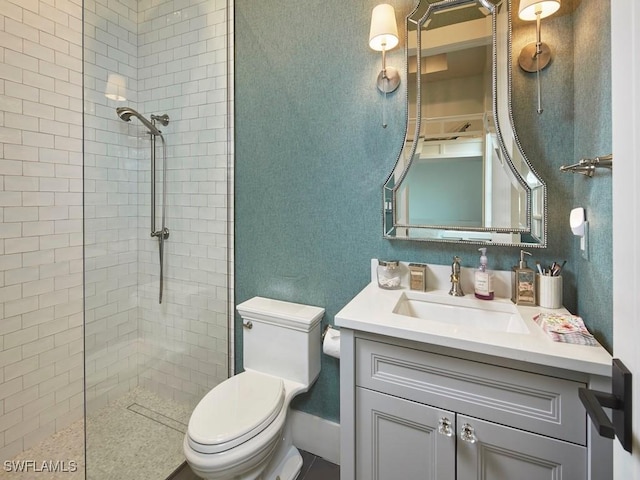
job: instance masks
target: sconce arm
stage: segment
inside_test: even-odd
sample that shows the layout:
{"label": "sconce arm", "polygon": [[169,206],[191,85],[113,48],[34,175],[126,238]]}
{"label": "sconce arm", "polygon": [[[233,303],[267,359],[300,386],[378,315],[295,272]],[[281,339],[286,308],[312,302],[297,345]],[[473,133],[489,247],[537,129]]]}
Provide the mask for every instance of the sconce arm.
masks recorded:
{"label": "sconce arm", "polygon": [[537,58],[538,56],[542,54],[541,28],[541,17],[540,13],[536,13],[536,48],[535,53],[533,58]]}

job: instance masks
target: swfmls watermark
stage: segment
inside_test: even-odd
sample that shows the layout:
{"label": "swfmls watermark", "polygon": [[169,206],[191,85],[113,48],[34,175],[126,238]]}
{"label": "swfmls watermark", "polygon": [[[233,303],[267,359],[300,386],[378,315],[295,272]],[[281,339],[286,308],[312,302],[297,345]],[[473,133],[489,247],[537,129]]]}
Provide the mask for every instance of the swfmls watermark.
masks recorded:
{"label": "swfmls watermark", "polygon": [[4,469],[6,472],[21,473],[70,473],[78,471],[78,462],[71,460],[67,461],[63,460],[6,460],[4,463]]}

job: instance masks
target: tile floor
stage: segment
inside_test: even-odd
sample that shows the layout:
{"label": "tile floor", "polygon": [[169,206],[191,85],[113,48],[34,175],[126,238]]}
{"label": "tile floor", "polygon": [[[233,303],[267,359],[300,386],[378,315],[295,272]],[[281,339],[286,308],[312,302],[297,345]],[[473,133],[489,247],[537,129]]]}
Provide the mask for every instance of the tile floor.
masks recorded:
{"label": "tile floor", "polygon": [[297,480],[340,480],[340,469],[339,465],[334,464],[322,458],[304,451],[302,451],[303,461],[303,465],[301,473]]}
{"label": "tile floor", "polygon": [[138,387],[109,405],[87,415],[86,456],[87,480],[121,480],[126,471],[127,480],[166,479],[184,460],[182,443],[192,409],[187,406],[159,396],[145,389]]}
{"label": "tile floor", "polygon": [[[340,470],[339,466],[305,451],[301,451],[303,459],[303,464],[301,472],[296,480],[340,480]],[[200,480],[185,464],[174,473],[168,480]]]}
{"label": "tile floor", "polygon": [[[88,466],[86,480],[122,480],[123,471],[127,471],[127,480],[198,480],[197,476],[183,463],[182,440],[188,421],[191,409],[159,397],[143,389],[135,389],[112,404],[90,415],[87,422],[87,459],[84,452],[85,441],[84,422],[80,420],[18,456],[12,461],[31,460],[57,460],[69,465],[72,460],[77,467],[74,471],[62,471],[37,476],[51,480],[85,480],[85,459]],[[308,452],[302,451],[303,464],[298,480],[340,480],[339,466],[329,462]],[[7,471],[6,467],[0,470],[0,480],[32,480],[34,472]],[[123,470],[123,465],[135,465],[136,468]],[[122,441],[123,436],[127,438],[127,442]]]}
{"label": "tile floor", "polygon": [[85,459],[85,426],[82,419],[10,460],[17,467],[9,468],[4,464],[0,465],[0,480],[30,480],[34,478],[34,467],[27,471],[17,471],[21,462],[37,461],[38,467],[44,461],[62,462],[75,467],[72,471],[60,471],[35,476],[43,479],[85,480],[85,464],[87,469],[86,480],[122,480],[125,471],[127,480],[158,480],[167,478],[184,460],[182,442],[192,408],[160,397],[144,389],[136,388],[111,404],[87,416],[86,455]]}
{"label": "tile floor", "polygon": [[[10,460],[5,460],[0,470],[0,480],[31,480],[35,477],[36,479],[47,480],[84,480],[84,420],[78,420],[67,428],[49,437],[37,445],[27,450]],[[16,466],[21,462],[31,462],[36,460],[40,466],[44,461],[61,462],[59,471],[36,474],[32,469],[23,470]],[[10,465],[16,465],[11,469]]]}

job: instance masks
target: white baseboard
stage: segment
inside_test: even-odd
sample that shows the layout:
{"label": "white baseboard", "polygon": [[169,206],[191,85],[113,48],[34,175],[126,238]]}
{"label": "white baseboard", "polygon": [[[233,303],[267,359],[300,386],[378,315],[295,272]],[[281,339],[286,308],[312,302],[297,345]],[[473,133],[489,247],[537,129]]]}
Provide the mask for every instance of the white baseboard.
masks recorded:
{"label": "white baseboard", "polygon": [[340,424],[306,413],[295,410],[290,410],[292,434],[293,444],[298,448],[323,458],[332,463],[340,465]]}

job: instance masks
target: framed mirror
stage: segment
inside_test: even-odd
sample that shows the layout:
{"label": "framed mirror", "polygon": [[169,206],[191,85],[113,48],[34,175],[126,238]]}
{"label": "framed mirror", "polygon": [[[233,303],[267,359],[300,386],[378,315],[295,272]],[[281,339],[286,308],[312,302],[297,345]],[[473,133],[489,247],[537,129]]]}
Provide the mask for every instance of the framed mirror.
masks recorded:
{"label": "framed mirror", "polygon": [[511,106],[511,0],[421,0],[416,8],[406,19],[407,121],[404,145],[383,187],[383,225],[385,238],[411,240],[546,247],[546,213],[547,197],[546,186],[524,154],[513,125]]}

